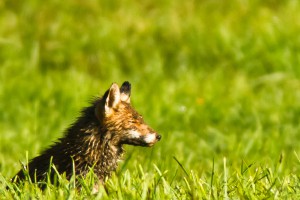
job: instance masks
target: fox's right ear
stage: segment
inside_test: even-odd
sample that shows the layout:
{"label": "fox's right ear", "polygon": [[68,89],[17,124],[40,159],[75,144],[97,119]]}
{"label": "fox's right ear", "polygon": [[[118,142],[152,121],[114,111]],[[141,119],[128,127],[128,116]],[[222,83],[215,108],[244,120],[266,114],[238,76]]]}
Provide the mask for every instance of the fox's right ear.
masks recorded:
{"label": "fox's right ear", "polygon": [[120,89],[120,95],[121,101],[125,102],[130,103],[131,88],[131,84],[127,81],[125,81],[122,85]]}
{"label": "fox's right ear", "polygon": [[113,108],[114,108],[118,105],[121,100],[120,90],[118,85],[115,83],[113,83],[108,91],[108,93],[105,100],[104,110],[106,115],[111,113]]}

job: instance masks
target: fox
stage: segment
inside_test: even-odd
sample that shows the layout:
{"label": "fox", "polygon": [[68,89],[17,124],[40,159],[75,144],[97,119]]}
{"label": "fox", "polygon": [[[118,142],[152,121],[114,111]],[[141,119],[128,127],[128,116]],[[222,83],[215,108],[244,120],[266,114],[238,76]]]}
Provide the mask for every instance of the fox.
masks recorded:
{"label": "fox", "polygon": [[64,135],[48,148],[42,152],[39,156],[35,157],[15,175],[12,179],[13,182],[18,183],[25,180],[29,177],[32,182],[40,183],[46,180],[47,176],[54,177],[54,171],[49,173],[49,165],[54,165],[57,172],[61,174],[65,173],[65,177],[70,180],[75,171],[75,176],[85,177],[92,168],[94,173],[101,184],[104,184],[105,182],[117,168],[118,164],[125,152],[122,145],[130,145],[147,147],[151,147],[157,142],[161,140],[161,135],[154,131],[150,126],[145,123],[143,118],[131,105],[130,99],[131,95],[131,84],[126,80],[120,87],[114,82],[102,97],[98,97],[92,101],[91,105],[83,109],[80,116],[77,119],[64,133]]}

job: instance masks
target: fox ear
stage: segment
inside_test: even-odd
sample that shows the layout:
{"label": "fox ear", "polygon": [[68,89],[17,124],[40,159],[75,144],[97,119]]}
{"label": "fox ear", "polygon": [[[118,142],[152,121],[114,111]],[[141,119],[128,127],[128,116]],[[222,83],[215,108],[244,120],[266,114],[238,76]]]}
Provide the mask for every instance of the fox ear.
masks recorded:
{"label": "fox ear", "polygon": [[120,101],[121,100],[120,98],[121,94],[120,96],[120,91],[119,86],[115,83],[113,83],[110,88],[108,92],[107,99],[106,97],[105,104],[105,112],[106,114],[110,113],[111,109],[115,108]]}
{"label": "fox ear", "polygon": [[123,101],[129,103],[130,103],[131,88],[131,84],[127,81],[125,81],[122,85],[120,89],[120,97],[121,101]]}

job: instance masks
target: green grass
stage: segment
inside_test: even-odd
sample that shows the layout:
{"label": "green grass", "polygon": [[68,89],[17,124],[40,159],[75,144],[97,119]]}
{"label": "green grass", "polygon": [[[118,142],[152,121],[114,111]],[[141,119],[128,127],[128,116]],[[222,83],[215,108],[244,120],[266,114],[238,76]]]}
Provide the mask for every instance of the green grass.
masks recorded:
{"label": "green grass", "polygon": [[[300,195],[300,127],[299,123],[300,107],[300,21],[300,2],[291,0],[283,1],[209,1],[181,1],[177,0],[149,1],[59,1],[51,0],[46,2],[30,0],[25,2],[5,1],[0,4],[0,199],[81,199],[85,198],[106,199],[298,199]],[[48,190],[42,191],[35,185],[27,183],[22,186],[16,187],[8,181],[21,167],[19,161],[25,162],[27,153],[30,159],[56,140],[78,115],[81,108],[87,105],[91,97],[102,95],[112,82],[120,84],[125,80],[132,82],[132,103],[150,125],[162,135],[162,140],[152,148],[126,147],[127,152],[117,171],[106,183],[107,194],[103,187],[98,194],[91,194],[92,181],[85,179],[86,188],[79,191],[74,188],[74,183],[63,178],[59,186],[49,185]]]}

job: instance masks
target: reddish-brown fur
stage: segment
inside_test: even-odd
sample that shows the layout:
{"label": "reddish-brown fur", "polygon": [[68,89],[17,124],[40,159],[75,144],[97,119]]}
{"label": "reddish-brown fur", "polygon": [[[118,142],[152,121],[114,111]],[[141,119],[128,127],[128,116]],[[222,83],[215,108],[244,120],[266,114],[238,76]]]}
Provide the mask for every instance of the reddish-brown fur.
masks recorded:
{"label": "reddish-brown fur", "polygon": [[[160,140],[161,136],[159,135],[144,122],[142,116],[136,112],[130,104],[130,100],[131,86],[129,82],[124,82],[120,89],[117,84],[113,84],[105,93],[102,98],[96,99],[91,106],[84,109],[81,116],[77,120],[65,133],[65,135],[49,148],[45,150],[42,154],[32,159],[28,164],[27,171],[32,181],[40,182],[45,180],[49,171],[50,159],[60,174],[65,173],[67,178],[70,179],[74,170],[76,175],[84,177],[92,168],[100,181],[104,182],[106,178],[110,176],[113,171],[117,168],[118,162],[123,153],[123,144],[143,146],[151,146],[155,143]],[[18,182],[25,179],[24,170],[26,169],[21,169],[12,180]],[[49,176],[53,177],[54,173]],[[74,162],[75,170],[73,167]]]}

